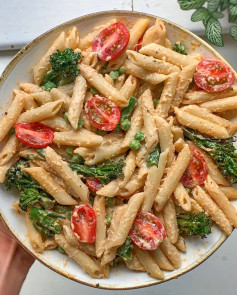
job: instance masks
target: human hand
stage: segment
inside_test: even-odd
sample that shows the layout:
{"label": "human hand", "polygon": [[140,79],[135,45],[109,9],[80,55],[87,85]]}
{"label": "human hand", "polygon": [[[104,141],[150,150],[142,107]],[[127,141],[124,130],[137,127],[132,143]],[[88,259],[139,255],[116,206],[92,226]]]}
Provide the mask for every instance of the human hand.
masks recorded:
{"label": "human hand", "polygon": [[30,268],[34,261],[34,258],[23,249],[12,235],[3,222],[0,217],[0,294],[9,295],[15,295],[19,294],[21,287],[28,272]]}

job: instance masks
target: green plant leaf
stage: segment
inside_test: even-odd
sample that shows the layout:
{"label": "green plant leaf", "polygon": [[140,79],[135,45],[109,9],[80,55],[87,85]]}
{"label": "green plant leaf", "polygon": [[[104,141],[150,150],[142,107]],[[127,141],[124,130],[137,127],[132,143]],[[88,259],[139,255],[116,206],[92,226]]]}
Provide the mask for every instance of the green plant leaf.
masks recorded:
{"label": "green plant leaf", "polygon": [[230,29],[230,34],[233,39],[237,41],[237,26],[231,26]]}
{"label": "green plant leaf", "polygon": [[227,0],[220,0],[220,10],[223,11],[228,8],[229,4],[229,1]]}
{"label": "green plant leaf", "polygon": [[206,1],[207,0],[178,0],[178,4],[179,3],[181,9],[184,10],[196,9],[201,8]]}
{"label": "green plant leaf", "polygon": [[202,7],[198,9],[192,14],[191,19],[191,21],[196,22],[200,21],[204,21],[206,19],[210,17],[210,13],[209,12],[206,8]]}
{"label": "green plant leaf", "polygon": [[208,40],[213,44],[217,46],[223,47],[224,46],[222,34],[222,28],[219,22],[219,21],[214,18],[211,17],[208,21],[206,26],[206,30],[205,33]]}
{"label": "green plant leaf", "polygon": [[230,0],[229,5],[229,22],[237,22],[237,3],[233,3],[237,1],[233,0],[232,1]]}
{"label": "green plant leaf", "polygon": [[220,0],[207,0],[207,8],[209,12],[214,12],[218,9],[220,4]]}
{"label": "green plant leaf", "polygon": [[213,18],[214,17],[216,19],[220,19],[224,17],[224,14],[222,12],[216,11],[211,14]]}

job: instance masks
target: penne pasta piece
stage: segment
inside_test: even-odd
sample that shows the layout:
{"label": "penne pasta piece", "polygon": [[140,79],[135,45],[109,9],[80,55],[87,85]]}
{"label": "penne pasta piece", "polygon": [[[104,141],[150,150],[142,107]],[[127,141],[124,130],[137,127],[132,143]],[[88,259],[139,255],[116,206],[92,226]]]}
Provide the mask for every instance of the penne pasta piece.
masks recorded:
{"label": "penne pasta piece", "polygon": [[111,76],[110,78],[110,75],[106,74],[105,74],[104,78],[108,83],[114,87],[114,81]]}
{"label": "penne pasta piece", "polygon": [[183,68],[181,72],[180,71],[179,79],[177,85],[176,91],[173,98],[172,105],[172,109],[175,107],[179,107],[179,106],[182,102],[184,96],[191,82],[192,82],[194,73],[195,73],[196,67],[198,65],[199,61],[195,60],[189,65]]}
{"label": "penne pasta piece", "polygon": [[175,113],[179,123],[192,129],[196,130],[209,136],[220,138],[228,138],[229,136],[228,132],[226,128],[201,118],[188,113],[181,108],[182,109],[175,108]]}
{"label": "penne pasta piece", "polygon": [[173,244],[175,244],[177,241],[179,236],[179,232],[178,228],[176,212],[174,204],[171,198],[166,202],[166,203],[163,209],[163,214],[165,223],[165,227],[169,241]]}
{"label": "penne pasta piece", "polygon": [[70,84],[63,85],[58,87],[57,89],[68,95],[70,97],[72,94],[74,86],[74,83],[70,83]]}
{"label": "penne pasta piece", "polygon": [[[81,242],[77,239],[73,232],[70,225],[68,225],[64,224],[63,227],[63,233],[68,243],[74,247],[76,247],[83,251],[84,252],[89,255],[96,256],[95,247],[95,245],[93,244]],[[70,222],[68,223],[70,224]]]}
{"label": "penne pasta piece", "polygon": [[[204,210],[203,209],[195,200],[191,198],[191,212],[196,213],[200,213]],[[207,215],[208,215],[206,211],[205,213]]]}
{"label": "penne pasta piece", "polygon": [[167,150],[167,148],[169,152],[167,166],[171,166],[172,162],[173,163],[175,155],[174,154],[173,136],[171,132],[171,128],[169,124],[168,124],[166,120],[158,116],[155,116],[156,124],[158,129],[159,137],[161,152],[163,152]]}
{"label": "penne pasta piece", "polygon": [[63,161],[61,157],[52,149],[52,148],[48,147],[45,150],[45,157],[46,161],[51,168],[56,171],[57,171],[57,173],[73,191],[74,193],[73,197],[79,198],[81,199],[83,203],[88,204],[89,202],[89,191],[86,185],[82,182],[80,178],[76,173],[76,172],[72,171],[67,162]]}
{"label": "penne pasta piece", "polygon": [[6,178],[6,174],[9,168],[16,163],[19,159],[19,155],[17,154],[15,154],[5,165],[1,166],[0,167],[0,183],[4,183]]}
{"label": "penne pasta piece", "polygon": [[9,130],[13,127],[20,115],[24,107],[24,95],[20,94],[18,96],[17,94],[12,103],[8,109],[2,116],[0,122],[0,142],[2,141],[4,137],[8,134]]}
{"label": "penne pasta piece", "polygon": [[98,89],[100,93],[104,95],[109,99],[113,101],[116,105],[121,106],[125,105],[128,103],[126,99],[125,98],[121,96],[120,92],[114,87],[107,82],[102,75],[92,68],[86,65],[82,64],[80,64],[80,74],[92,85],[97,89]]}
{"label": "penne pasta piece", "polygon": [[50,93],[47,91],[39,91],[41,92],[37,92],[30,94],[30,98],[31,96],[35,101],[41,105],[49,102],[52,102],[52,99]]}
{"label": "penne pasta piece", "polygon": [[146,211],[151,211],[152,206],[156,196],[158,192],[159,185],[163,175],[167,161],[168,153],[168,149],[160,154],[159,162],[158,167],[154,166],[153,166],[149,169],[147,178],[145,183],[144,192],[144,201],[141,208],[141,211],[148,212]]}
{"label": "penne pasta piece", "polygon": [[129,200],[127,209],[124,214],[120,222],[119,227],[117,230],[116,235],[113,240],[109,240],[107,244],[107,249],[108,249],[122,245],[125,241],[132,226],[138,211],[143,201],[144,197],[144,193],[138,193],[134,195],[129,199]]}
{"label": "penne pasta piece", "polygon": [[124,197],[129,196],[135,193],[141,189],[144,185],[145,184],[146,176],[147,173],[143,173],[143,175],[139,175],[139,171],[135,171],[135,172],[129,181],[123,188],[119,190],[118,195]]}
{"label": "penne pasta piece", "polygon": [[156,109],[156,113],[163,118],[167,118],[173,99],[176,89],[179,76],[179,72],[175,72],[171,74],[170,74],[166,81],[164,82],[164,86],[158,105]]}
{"label": "penne pasta piece", "polygon": [[217,183],[208,175],[206,180],[204,184],[206,189],[212,198],[219,207],[224,213],[225,215],[234,227],[237,227],[237,211],[235,207],[233,205],[228,199],[219,187]]}
{"label": "penne pasta piece", "polygon": [[123,147],[122,144],[124,140],[124,135],[120,134],[115,134],[111,133],[103,137],[103,141],[101,145],[93,148],[90,148],[80,147],[74,150],[74,154],[78,154],[84,158],[86,166],[87,165],[93,165],[107,159],[109,159],[119,155],[125,152],[129,148],[127,147]]}
{"label": "penne pasta piece", "polygon": [[181,152],[179,153],[177,158],[174,162],[169,171],[163,183],[160,188],[155,200],[155,206],[157,211],[161,211],[169,198],[174,191],[178,184],[178,183],[187,167],[189,163],[190,159],[190,151],[188,145],[185,145]]}
{"label": "penne pasta piece", "polygon": [[219,226],[222,231],[226,233],[226,235],[230,235],[232,231],[232,226],[226,217],[223,212],[216,204],[211,198],[200,186],[196,186],[192,191],[193,196],[195,200],[208,214],[212,219]]}
{"label": "penne pasta piece", "polygon": [[75,81],[75,85],[74,87],[72,96],[68,110],[67,117],[68,115],[68,119],[74,129],[74,130],[78,129],[78,122],[83,105],[87,88],[87,84],[85,79],[82,76],[78,75]]}
{"label": "penne pasta piece", "polygon": [[146,251],[142,250],[137,247],[134,247],[134,251],[138,259],[144,268],[146,272],[152,276],[153,277],[161,280],[164,279],[164,275],[162,271],[160,269],[158,265],[151,255]]}
{"label": "penne pasta piece", "polygon": [[34,227],[30,219],[29,213],[27,211],[25,215],[26,219],[26,224],[29,240],[32,247],[37,253],[42,253],[44,250],[44,243],[41,235]]}
{"label": "penne pasta piece", "polygon": [[151,89],[149,89],[144,92],[140,98],[141,100],[141,105],[142,113],[144,124],[145,141],[147,150],[153,150],[158,143],[159,137],[158,139],[158,134],[155,120],[153,116],[152,115],[150,105],[153,108],[152,94],[150,90]]}
{"label": "penne pasta piece", "polygon": [[237,197],[237,190],[233,187],[219,187],[221,190],[225,195],[228,199],[236,199]]}
{"label": "penne pasta piece", "polygon": [[125,64],[124,65],[126,72],[126,74],[129,74],[141,79],[151,84],[153,84],[155,85],[160,83],[167,79],[168,77],[167,75],[161,74],[154,72],[152,72],[137,66],[130,61],[131,60],[126,60]]}
{"label": "penne pasta piece", "polygon": [[44,189],[56,200],[56,202],[62,205],[76,205],[79,203],[71,197],[51,176],[46,170],[41,167],[32,167],[30,168],[25,168],[24,170],[28,173],[41,184]]}
{"label": "penne pasta piece", "polygon": [[215,100],[219,99],[233,96],[237,94],[237,87],[236,85],[232,85],[229,89],[215,93],[213,93],[202,91],[190,91],[185,94],[184,99],[182,102],[184,104],[190,104],[203,103],[208,101]]}
{"label": "penne pasta piece", "polygon": [[44,242],[44,250],[52,250],[56,248],[58,246],[54,239],[55,238],[49,238],[51,239],[46,239]]}
{"label": "penne pasta piece", "polygon": [[92,48],[88,48],[87,50],[82,52],[82,54],[83,58],[82,63],[89,66],[93,68],[95,68],[98,62],[98,54],[96,52],[92,52],[91,49]]}
{"label": "penne pasta piece", "polygon": [[208,173],[211,177],[217,184],[225,186],[229,186],[229,183],[224,177],[210,156],[205,153],[205,152],[192,142],[190,141],[187,142],[190,148],[193,148],[199,151],[204,158],[207,164],[208,168]]}
{"label": "penne pasta piece", "polygon": [[144,55],[142,54],[132,50],[127,50],[126,53],[128,58],[132,63],[138,67],[145,69],[151,72],[157,72],[157,73],[166,75],[170,74],[174,72],[180,72],[180,68],[176,66],[162,60],[154,58],[155,57]]}
{"label": "penne pasta piece", "polygon": [[180,181],[174,191],[174,196],[177,201],[178,201],[178,205],[184,210],[189,212],[190,210],[191,212],[191,207],[192,207],[191,203],[191,199],[187,191],[181,182]]}
{"label": "penne pasta piece", "polygon": [[171,131],[173,135],[173,140],[175,144],[178,140],[180,140],[184,141],[184,137],[182,128],[181,127],[173,126],[171,127]]}
{"label": "penne pasta piece", "polygon": [[176,248],[180,251],[185,253],[186,252],[186,248],[185,241],[183,237],[179,235],[177,242],[174,244]]}
{"label": "penne pasta piece", "polygon": [[116,82],[115,80],[114,87],[118,90],[120,90],[123,85],[124,85],[125,79],[125,74],[124,74],[120,76],[119,77],[117,80]]}
{"label": "penne pasta piece", "polygon": [[13,92],[13,93],[15,96],[18,95],[23,95],[24,97],[24,108],[25,110],[29,110],[35,108],[37,108],[38,107],[34,99],[31,95],[32,94],[27,94],[27,93],[21,90],[16,90],[16,88]]}
{"label": "penne pasta piece", "polygon": [[79,39],[79,46],[78,46],[81,50],[85,50],[91,46],[96,36],[106,27],[107,27],[112,24],[116,22],[116,19],[112,19],[107,23],[98,27],[94,28],[93,31],[88,34],[84,37]]}
{"label": "penne pasta piece", "polygon": [[64,92],[59,88],[53,88],[50,90],[50,94],[53,101],[63,100],[63,105],[66,110],[68,110],[70,103],[71,99],[69,95]]}
{"label": "penne pasta piece", "polygon": [[172,265],[168,259],[158,247],[157,249],[149,252],[150,253],[152,257],[160,268],[160,269],[170,271],[174,270],[174,266]]}
{"label": "penne pasta piece", "polygon": [[237,96],[233,96],[231,97],[223,98],[216,100],[214,100],[202,103],[200,106],[207,109],[212,112],[221,112],[229,110],[232,110],[237,108]]}
{"label": "penne pasta piece", "polygon": [[170,242],[168,238],[166,237],[162,243],[161,243],[159,247],[160,249],[163,253],[169,260],[175,268],[179,268],[181,263],[181,259],[180,254],[176,247],[172,244]]}
{"label": "penne pasta piece", "polygon": [[66,36],[65,32],[62,32],[53,43],[46,53],[45,54],[40,60],[37,64],[33,69],[33,73],[34,79],[35,84],[39,85],[43,78],[45,74],[49,71],[51,66],[50,61],[50,56],[58,50],[62,50],[65,49],[65,44]]}
{"label": "penne pasta piece", "polygon": [[105,198],[103,197],[96,196],[94,200],[93,208],[96,216],[96,239],[95,243],[96,251],[96,255],[99,259],[102,256],[105,250],[106,234],[106,221],[105,216],[106,218],[105,205]]}
{"label": "penne pasta piece", "polygon": [[203,119],[219,125],[226,128],[230,136],[234,134],[237,129],[237,124],[232,123],[232,122],[221,117],[213,114],[205,108],[197,106],[198,105],[189,105],[191,106],[183,107],[182,109],[187,112],[195,116],[199,117]]}
{"label": "penne pasta piece", "polygon": [[35,84],[29,83],[19,83],[19,85],[20,89],[21,89],[25,92],[29,94],[33,93],[37,93],[38,92],[43,91],[43,88]]}
{"label": "penne pasta piece", "polygon": [[128,268],[132,270],[138,271],[142,271],[144,272],[145,270],[141,263],[140,262],[134,252],[132,255],[132,258],[129,260],[124,260],[125,263],[127,267]]}
{"label": "penne pasta piece", "polygon": [[152,43],[142,47],[139,51],[140,53],[160,59],[180,67],[182,68],[189,65],[194,63],[195,61],[194,57],[183,55],[174,51],[173,50],[160,45],[158,44]]}
{"label": "penne pasta piece", "polygon": [[19,118],[18,122],[30,123],[34,122],[38,122],[48,118],[50,118],[54,116],[58,113],[61,108],[63,101],[61,100],[57,100],[59,101],[51,102],[47,103],[37,108],[29,110],[23,113]]}
{"label": "penne pasta piece", "polygon": [[68,255],[72,258],[82,267],[83,271],[87,273],[93,278],[105,278],[102,268],[99,264],[88,255],[84,252],[77,248],[70,245],[62,234],[56,234],[55,236],[55,240],[59,246],[63,248]]}
{"label": "penne pasta piece", "polygon": [[83,128],[81,128],[77,131],[73,131],[75,130],[70,131],[60,132],[55,132],[54,135],[54,143],[58,145],[64,145],[77,146],[88,147],[99,146],[103,141],[103,137]]}
{"label": "penne pasta piece", "polygon": [[131,123],[130,127],[127,132],[124,139],[122,146],[123,148],[129,147],[129,144],[131,140],[133,140],[136,133],[141,130],[143,122],[142,114],[142,110],[139,102],[138,104],[135,108],[135,109],[131,118]]}
{"label": "penne pasta piece", "polygon": [[[130,30],[129,34],[130,34],[129,42],[128,43],[126,49],[134,49],[134,48],[138,41],[142,36],[146,29],[149,23],[149,19],[138,19]],[[125,51],[122,53],[116,58],[109,62],[109,67],[108,65],[109,70],[113,70],[118,68],[122,66],[126,58],[126,51]]]}
{"label": "penne pasta piece", "polygon": [[123,97],[128,101],[131,96],[133,96],[136,89],[138,85],[138,82],[137,78],[132,75],[129,75],[129,76],[123,85],[120,89],[119,91],[122,96]]}
{"label": "penne pasta piece", "polygon": [[17,152],[18,151],[20,146],[20,142],[17,139],[14,133],[13,135],[11,135],[0,153],[0,166],[6,165]]}
{"label": "penne pasta piece", "polygon": [[73,28],[68,31],[68,36],[66,38],[65,43],[65,47],[68,48],[76,49],[79,45],[79,40],[80,40],[77,28],[74,26]]}
{"label": "penne pasta piece", "polygon": [[148,29],[145,33],[142,40],[142,46],[145,46],[151,43],[154,43],[159,44],[163,46],[165,46],[166,38],[166,28],[165,24],[160,20],[162,19],[157,18],[155,24]]}
{"label": "penne pasta piece", "polygon": [[53,129],[53,130],[62,132],[66,131],[70,131],[72,129],[71,127],[62,117],[58,116],[54,116],[54,117],[43,120],[39,123],[41,123],[48,126]]}

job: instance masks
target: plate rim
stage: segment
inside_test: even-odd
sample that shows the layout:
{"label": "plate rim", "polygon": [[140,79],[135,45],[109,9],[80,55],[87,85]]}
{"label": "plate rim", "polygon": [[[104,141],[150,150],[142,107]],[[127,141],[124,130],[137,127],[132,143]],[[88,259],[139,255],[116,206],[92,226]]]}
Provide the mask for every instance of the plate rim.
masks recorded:
{"label": "plate rim", "polygon": [[[107,11],[101,11],[84,15],[81,16],[68,21],[54,27],[40,35],[24,46],[13,58],[8,64],[0,76],[0,91],[7,78],[14,69],[18,62],[39,43],[46,38],[52,33],[56,33],[67,27],[90,20],[97,17],[123,15],[125,16],[144,17],[154,20],[158,17],[166,23],[184,32],[189,35],[206,47],[219,59],[228,64],[233,71],[237,80],[237,73],[233,68],[212,46],[195,34],[187,29],[171,21],[153,14],[127,10],[109,10]],[[109,290],[129,290],[148,287],[162,283],[167,282],[172,279],[176,279],[182,275],[192,270],[201,264],[206,260],[227,240],[228,236],[222,233],[218,241],[204,254],[198,259],[184,269],[180,271],[173,276],[163,280],[157,280],[153,282],[127,287],[115,287],[102,284],[96,282],[94,283],[88,283],[72,276],[68,276],[68,274],[45,262],[19,240],[19,239],[11,229],[11,228],[0,207],[0,217],[5,225],[23,248],[31,255],[41,263],[50,269],[63,276],[74,281],[91,287]]]}

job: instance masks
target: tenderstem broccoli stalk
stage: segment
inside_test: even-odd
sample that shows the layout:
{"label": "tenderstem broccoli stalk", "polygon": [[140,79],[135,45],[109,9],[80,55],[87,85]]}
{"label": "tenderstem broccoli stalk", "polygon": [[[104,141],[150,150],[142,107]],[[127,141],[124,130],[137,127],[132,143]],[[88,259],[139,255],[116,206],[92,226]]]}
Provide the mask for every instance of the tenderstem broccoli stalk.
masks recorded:
{"label": "tenderstem broccoli stalk", "polygon": [[193,141],[197,146],[203,150],[212,157],[216,164],[219,169],[226,178],[232,183],[237,183],[237,154],[234,147],[233,143],[237,139],[234,137],[225,139],[211,138],[204,136],[193,130],[188,129],[183,127],[185,137]]}
{"label": "tenderstem broccoli stalk", "polygon": [[66,218],[62,215],[54,212],[48,211],[34,207],[31,207],[29,211],[30,217],[32,223],[36,229],[38,231],[43,234],[48,238],[50,238],[54,236],[54,234],[57,234],[61,232],[61,226],[59,218],[60,219],[64,219]]}

